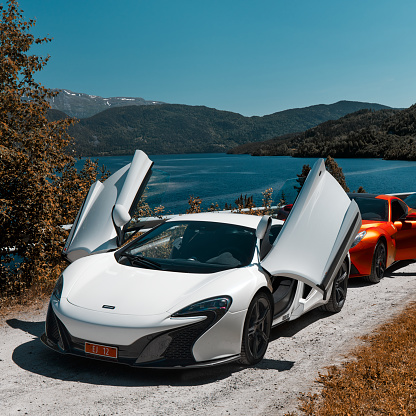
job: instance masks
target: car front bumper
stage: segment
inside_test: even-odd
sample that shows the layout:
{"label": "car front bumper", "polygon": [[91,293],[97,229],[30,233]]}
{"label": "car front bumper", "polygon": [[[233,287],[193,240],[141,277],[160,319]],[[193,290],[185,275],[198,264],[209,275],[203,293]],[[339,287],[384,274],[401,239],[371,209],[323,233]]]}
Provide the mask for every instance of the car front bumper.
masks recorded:
{"label": "car front bumper", "polygon": [[129,345],[106,344],[105,347],[112,347],[117,349],[117,358],[107,357],[86,352],[85,343],[96,343],[92,340],[82,339],[71,335],[63,323],[55,313],[50,302],[46,319],[45,332],[41,337],[41,341],[50,348],[64,354],[71,354],[101,360],[121,363],[136,367],[165,368],[203,367],[223,364],[240,359],[240,354],[234,354],[213,360],[197,361],[194,356],[193,349],[195,343],[213,325],[213,319],[208,318],[204,320],[184,326],[146,335],[138,339]]}

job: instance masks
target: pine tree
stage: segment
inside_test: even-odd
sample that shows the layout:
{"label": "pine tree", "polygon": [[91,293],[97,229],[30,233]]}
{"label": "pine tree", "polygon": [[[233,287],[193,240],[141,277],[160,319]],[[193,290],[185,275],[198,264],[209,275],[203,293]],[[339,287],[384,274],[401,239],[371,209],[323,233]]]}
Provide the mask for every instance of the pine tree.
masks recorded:
{"label": "pine tree", "polygon": [[346,183],[345,177],[343,173],[342,169],[335,161],[331,156],[330,157],[329,155],[325,161],[325,165],[328,172],[337,180],[340,185],[345,191],[346,192],[350,192],[349,188]]}
{"label": "pine tree", "polygon": [[297,177],[296,182],[300,183],[299,184],[299,186],[294,185],[294,189],[298,191],[298,193],[299,193],[311,169],[310,165],[308,164],[304,165],[303,165],[301,174],[298,174]]}

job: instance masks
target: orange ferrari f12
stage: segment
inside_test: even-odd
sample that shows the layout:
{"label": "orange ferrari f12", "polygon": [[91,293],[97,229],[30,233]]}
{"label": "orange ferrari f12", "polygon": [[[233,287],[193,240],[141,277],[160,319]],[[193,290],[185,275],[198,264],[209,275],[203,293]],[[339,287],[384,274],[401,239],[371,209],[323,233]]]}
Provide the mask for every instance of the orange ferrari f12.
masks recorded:
{"label": "orange ferrari f12", "polygon": [[350,198],[356,201],[360,210],[362,218],[362,225],[350,249],[351,263],[351,277],[363,276],[365,280],[376,284],[383,278],[385,269],[397,261],[404,260],[416,259],[416,210],[410,209],[408,205],[399,198],[388,195],[360,194],[349,194]]}

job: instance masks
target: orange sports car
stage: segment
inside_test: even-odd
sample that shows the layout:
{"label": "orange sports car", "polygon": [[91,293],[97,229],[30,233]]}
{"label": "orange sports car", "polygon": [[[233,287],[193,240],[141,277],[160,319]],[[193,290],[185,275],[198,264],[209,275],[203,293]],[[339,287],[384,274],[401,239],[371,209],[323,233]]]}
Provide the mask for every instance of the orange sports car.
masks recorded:
{"label": "orange sports car", "polygon": [[364,276],[367,281],[377,283],[383,278],[385,269],[396,261],[416,259],[416,210],[411,209],[399,198],[387,195],[361,194],[349,194],[350,198],[356,201],[360,210],[362,218],[362,225],[349,252],[351,257],[351,270],[350,277]]}

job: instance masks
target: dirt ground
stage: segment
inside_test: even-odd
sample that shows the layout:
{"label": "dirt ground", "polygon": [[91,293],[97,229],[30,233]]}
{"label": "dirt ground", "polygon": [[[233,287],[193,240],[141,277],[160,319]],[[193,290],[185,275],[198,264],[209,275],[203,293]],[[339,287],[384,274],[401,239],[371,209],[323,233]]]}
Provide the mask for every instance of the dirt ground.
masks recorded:
{"label": "dirt ground", "polygon": [[296,409],[298,394],[318,388],[314,382],[318,373],[326,366],[339,363],[347,356],[349,350],[360,341],[358,337],[369,332],[376,326],[401,311],[404,306],[416,297],[416,263],[403,262],[388,270],[387,276],[378,284],[372,285],[359,280],[350,280],[347,302],[340,313],[332,315],[316,310],[295,321],[284,324],[272,330],[272,338],[265,359],[255,367],[244,368],[234,364],[206,369],[180,370],[171,371],[134,369],[129,367],[71,356],[64,356],[45,348],[38,338],[43,334],[47,303],[40,307],[7,313],[0,321],[0,415],[163,415],[282,415],[287,411]]}

